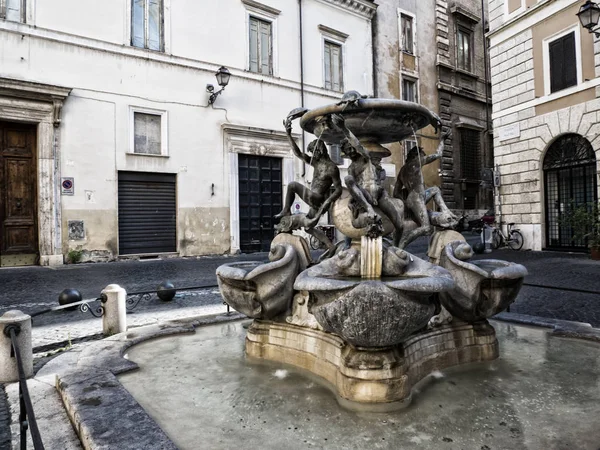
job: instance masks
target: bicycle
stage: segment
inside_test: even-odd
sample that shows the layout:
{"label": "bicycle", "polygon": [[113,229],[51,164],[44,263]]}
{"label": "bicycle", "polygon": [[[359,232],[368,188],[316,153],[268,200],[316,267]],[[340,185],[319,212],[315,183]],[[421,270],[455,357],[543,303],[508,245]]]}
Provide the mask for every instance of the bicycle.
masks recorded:
{"label": "bicycle", "polygon": [[505,222],[502,222],[499,228],[493,226],[492,235],[492,240],[491,245],[492,249],[498,249],[502,245],[507,246],[513,250],[519,250],[523,247],[524,239],[521,233],[518,229],[514,228],[515,223],[507,223],[507,234],[504,234],[502,230],[502,225]]}
{"label": "bicycle", "polygon": [[[331,242],[335,243],[335,227],[332,225],[321,225],[316,227],[322,231],[329,238]],[[310,247],[314,250],[325,248],[325,245],[314,236],[311,233],[309,240]]]}

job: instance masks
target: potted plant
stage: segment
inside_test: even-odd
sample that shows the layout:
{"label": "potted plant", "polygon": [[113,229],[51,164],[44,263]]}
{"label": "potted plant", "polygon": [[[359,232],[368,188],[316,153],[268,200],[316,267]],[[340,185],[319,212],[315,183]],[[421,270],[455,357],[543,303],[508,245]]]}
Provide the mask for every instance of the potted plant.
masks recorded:
{"label": "potted plant", "polygon": [[600,260],[600,203],[589,202],[591,203],[581,204],[577,205],[573,204],[566,213],[562,216],[560,221],[561,225],[569,227],[573,232],[573,241],[582,241],[586,242],[591,252],[591,259]]}

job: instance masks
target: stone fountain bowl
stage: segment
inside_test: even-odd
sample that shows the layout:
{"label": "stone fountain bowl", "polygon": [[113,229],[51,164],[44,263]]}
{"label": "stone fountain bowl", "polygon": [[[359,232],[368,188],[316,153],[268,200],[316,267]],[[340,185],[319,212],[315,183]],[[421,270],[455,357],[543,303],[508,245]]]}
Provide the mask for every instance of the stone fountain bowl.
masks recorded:
{"label": "stone fountain bowl", "polygon": [[216,273],[220,291],[225,302],[234,309],[252,318],[265,319],[271,319],[285,312],[290,308],[294,293],[293,286],[294,280],[299,271],[300,261],[297,252],[291,244],[273,245],[269,256],[270,262],[266,263],[255,261],[241,262],[225,264],[218,267]]}
{"label": "stone fountain bowl", "polygon": [[425,326],[436,310],[432,295],[450,289],[453,285],[452,277],[445,269],[435,266],[412,255],[408,255],[412,260],[402,274],[388,270],[394,265],[385,260],[394,259],[394,252],[401,251],[392,247],[385,250],[383,263],[384,273],[381,279],[360,279],[360,255],[356,249],[349,249],[325,261],[302,272],[295,281],[294,289],[310,293],[309,310],[325,331],[337,334],[346,341],[357,347],[387,347],[399,344],[412,334]]}
{"label": "stone fountain bowl", "polygon": [[347,103],[332,104],[310,110],[301,117],[300,126],[305,130],[318,136],[328,143],[339,143],[344,139],[344,135],[328,126],[326,118],[332,114],[340,114],[344,117],[346,125],[363,144],[374,143],[381,144],[397,142],[414,135],[416,130],[432,125],[438,128],[441,122],[437,115],[425,107],[416,103],[401,100],[369,98],[370,99],[360,99],[353,103]]}
{"label": "stone fountain bowl", "polygon": [[450,273],[455,281],[454,287],[446,292],[441,292],[439,296],[442,305],[454,316],[469,323],[487,319],[504,310],[515,301],[528,270],[522,265],[501,260],[489,259],[467,262],[463,259],[472,254],[469,247],[467,243],[460,241],[454,241],[445,246],[440,257],[440,265]]}

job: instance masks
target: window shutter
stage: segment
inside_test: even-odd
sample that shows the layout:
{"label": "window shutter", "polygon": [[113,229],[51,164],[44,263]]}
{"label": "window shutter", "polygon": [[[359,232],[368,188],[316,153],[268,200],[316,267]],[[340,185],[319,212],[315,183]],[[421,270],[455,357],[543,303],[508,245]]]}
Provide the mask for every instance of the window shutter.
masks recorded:
{"label": "window shutter", "polygon": [[550,69],[550,91],[555,92],[577,84],[576,50],[575,47],[575,33],[573,32],[548,44]]}
{"label": "window shutter", "polygon": [[261,21],[260,24],[260,53],[261,73],[270,75],[272,74],[271,65],[271,54],[272,50],[271,39],[271,24],[267,22]]}
{"label": "window shutter", "polygon": [[575,41],[575,36],[574,32],[573,32],[563,38],[563,46],[564,62],[563,60],[564,68],[564,81],[565,83],[564,88],[576,85],[577,83],[576,52]]}
{"label": "window shutter", "polygon": [[564,88],[563,84],[564,58],[563,60],[562,41],[560,40],[549,43],[550,76],[551,82],[551,86],[550,88],[551,92],[555,92]]}
{"label": "window shutter", "polygon": [[253,72],[259,72],[258,65],[258,20],[254,18],[250,18],[250,37],[249,35],[250,43],[250,65],[249,70]]}
{"label": "window shutter", "polygon": [[161,116],[152,114],[139,113],[137,111],[134,115],[134,153],[150,154],[161,155]]}
{"label": "window shutter", "polygon": [[332,68],[331,66],[332,76],[332,89],[336,91],[342,91],[341,68],[341,48],[336,45],[332,45],[330,50],[331,52],[331,60]]}
{"label": "window shutter", "polygon": [[332,78],[331,61],[331,57],[330,44],[325,41],[324,50],[324,61],[325,83],[325,89],[332,89]]}
{"label": "window shutter", "polygon": [[161,35],[162,23],[161,14],[161,0],[148,0],[148,48],[154,50],[161,50]]}
{"label": "window shutter", "polygon": [[132,7],[132,32],[131,30],[132,38],[132,45],[136,47],[145,48],[145,34],[144,30],[145,14],[145,0],[133,0]]}
{"label": "window shutter", "polygon": [[7,0],[6,5],[6,20],[18,22],[21,22],[21,0]]}

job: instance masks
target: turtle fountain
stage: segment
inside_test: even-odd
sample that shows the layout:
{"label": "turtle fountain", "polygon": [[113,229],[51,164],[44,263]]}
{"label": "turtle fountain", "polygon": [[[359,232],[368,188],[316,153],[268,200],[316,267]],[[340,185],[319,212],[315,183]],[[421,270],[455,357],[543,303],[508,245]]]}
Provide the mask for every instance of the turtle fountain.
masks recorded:
{"label": "turtle fountain", "polygon": [[[515,300],[527,272],[524,266],[497,260],[471,261],[472,248],[450,229],[457,219],[445,205],[437,188],[424,189],[421,167],[441,157],[444,135],[436,154],[426,155],[417,147],[410,150],[392,195],[382,187],[380,160],[392,153],[383,144],[401,141],[430,124],[441,133],[441,122],[435,114],[419,104],[397,100],[367,98],[352,90],[340,102],[311,110],[300,108],[292,111],[284,122],[294,154],[315,168],[310,188],[297,183],[290,184],[272,243],[268,263],[248,262],[226,264],[217,268],[217,278],[223,298],[231,307],[254,319],[247,331],[245,347],[247,357],[289,364],[318,376],[335,393],[340,404],[351,409],[378,411],[398,409],[410,403],[412,387],[434,371],[463,364],[493,360],[499,356],[498,340],[488,318],[504,309]],[[436,250],[430,247],[430,262],[419,258],[403,249],[415,238],[435,233]],[[343,189],[338,168],[328,156],[326,144],[340,144],[344,157],[351,159]],[[308,154],[301,151],[291,137],[292,122],[298,118],[303,129],[318,138],[308,146]],[[326,211],[345,238],[334,244],[315,226]],[[317,263],[313,262],[304,237],[293,231],[301,229],[322,241],[327,249]],[[307,214],[290,214],[290,207],[297,195],[311,207]],[[436,205],[436,213],[425,206],[430,200]]]}

